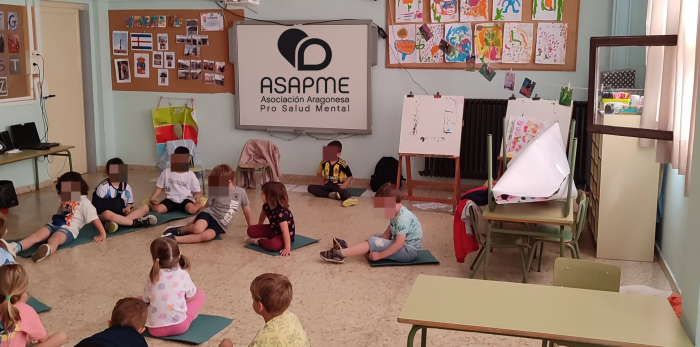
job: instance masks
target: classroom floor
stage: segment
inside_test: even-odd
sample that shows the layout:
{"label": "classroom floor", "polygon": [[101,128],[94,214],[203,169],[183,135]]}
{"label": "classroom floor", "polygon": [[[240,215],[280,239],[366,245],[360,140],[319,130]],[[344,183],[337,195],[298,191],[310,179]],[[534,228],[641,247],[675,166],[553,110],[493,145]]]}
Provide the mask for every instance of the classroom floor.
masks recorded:
{"label": "classroom floor", "polygon": [[[334,265],[320,260],[317,252],[330,249],[331,237],[338,236],[353,244],[385,229],[388,223],[372,207],[371,197],[360,197],[358,206],[343,209],[339,202],[313,197],[304,192],[290,191],[290,202],[299,234],[318,239],[322,242],[293,251],[290,258],[273,257],[243,248],[245,218],[240,211],[222,241],[181,246],[182,253],[190,258],[193,264],[191,275],[195,284],[208,294],[201,313],[225,316],[234,320],[230,326],[202,346],[216,346],[223,337],[231,338],[236,346],[247,346],[265,322],[251,308],[250,282],[258,275],[267,272],[281,273],[289,277],[294,287],[294,299],[290,310],[300,318],[312,346],[354,347],[363,346],[405,346],[410,326],[397,323],[397,317],[417,275],[424,274],[468,278],[470,264],[477,252],[470,254],[464,264],[455,262],[452,231],[453,216],[444,212],[422,211],[408,205],[420,220],[424,233],[423,249],[428,249],[441,261],[441,265],[371,268],[362,257],[346,259],[343,265]],[[45,261],[35,264],[29,259],[19,259],[30,274],[30,293],[54,309],[39,316],[49,332],[64,331],[70,336],[68,346],[73,346],[82,339],[106,328],[113,306],[118,299],[141,294],[152,263],[148,249],[151,241],[160,235],[166,226],[184,224],[184,219],[156,227],[112,238],[100,244],[89,244],[59,251]],[[8,240],[26,236],[45,224],[56,210],[59,198],[52,187],[19,196],[20,206],[10,209]],[[428,330],[429,346],[541,346],[540,341],[519,338],[434,330]],[[622,285],[639,284],[665,290],[671,290],[658,262],[648,263],[597,260],[622,267]],[[496,250],[491,259],[491,280],[520,282],[523,276],[517,250]],[[551,245],[545,248],[542,272],[530,271],[529,283],[551,285],[554,259],[558,256],[558,247]],[[155,172],[130,171],[129,176],[137,201],[150,196],[154,188]],[[262,207],[259,190],[248,190],[254,219],[256,221]],[[595,260],[591,235],[584,235],[581,247],[583,259]],[[89,173],[86,178],[92,191],[103,175]],[[149,346],[175,346],[179,344],[149,339]],[[418,194],[440,195],[447,193],[418,190]]]}

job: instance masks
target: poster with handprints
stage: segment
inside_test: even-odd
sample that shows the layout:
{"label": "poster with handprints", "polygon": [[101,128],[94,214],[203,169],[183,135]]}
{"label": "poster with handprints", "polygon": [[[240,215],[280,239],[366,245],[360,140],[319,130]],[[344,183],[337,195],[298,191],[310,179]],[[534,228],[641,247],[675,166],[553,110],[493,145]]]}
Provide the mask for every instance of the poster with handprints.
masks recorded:
{"label": "poster with handprints", "polygon": [[472,32],[470,23],[453,23],[451,24],[446,24],[445,31],[445,40],[456,49],[449,51],[451,52],[444,57],[447,62],[466,62],[468,56],[471,56],[472,52]]}
{"label": "poster with handprints", "polygon": [[488,8],[489,0],[460,0],[460,22],[485,21],[489,20],[489,12]]}
{"label": "poster with handprints", "polygon": [[407,25],[394,25],[390,26],[390,48],[389,55],[391,64],[417,63],[418,62],[416,48],[416,24],[409,24]]}
{"label": "poster with handprints", "polygon": [[565,64],[566,52],[566,46],[568,27],[567,23],[539,23],[538,28],[536,52],[535,62],[538,64],[556,64],[561,65]]}
{"label": "poster with handprints", "polygon": [[444,24],[429,24],[427,25],[433,36],[427,42],[418,31],[416,34],[416,47],[418,51],[418,57],[419,63],[436,63],[444,61],[444,53],[439,48],[440,41],[444,39]]}
{"label": "poster with handprints", "polygon": [[522,21],[522,0],[493,0],[493,21]]}
{"label": "poster with handprints", "polygon": [[454,22],[459,21],[458,0],[428,0],[432,2],[430,3],[431,13],[431,19],[433,23],[439,23]]}
{"label": "poster with handprints", "polygon": [[533,46],[533,23],[505,23],[504,33],[503,56],[503,63],[514,63],[523,64],[531,62]]}
{"label": "poster with handprints", "polygon": [[555,21],[561,21],[563,17],[563,6],[564,0],[533,0],[532,20]]}
{"label": "poster with handprints", "polygon": [[527,145],[542,132],[552,125],[551,123],[540,119],[535,119],[524,117],[518,117],[510,119],[507,135],[507,155],[510,157],[515,158],[519,152],[526,148]]}
{"label": "poster with handprints", "polygon": [[421,23],[423,20],[422,10],[423,8],[422,0],[396,0],[396,23]]}
{"label": "poster with handprints", "polygon": [[474,37],[477,60],[483,63],[498,62],[502,62],[502,47],[503,35],[501,26],[497,23],[479,23],[475,25],[474,33],[475,33]]}

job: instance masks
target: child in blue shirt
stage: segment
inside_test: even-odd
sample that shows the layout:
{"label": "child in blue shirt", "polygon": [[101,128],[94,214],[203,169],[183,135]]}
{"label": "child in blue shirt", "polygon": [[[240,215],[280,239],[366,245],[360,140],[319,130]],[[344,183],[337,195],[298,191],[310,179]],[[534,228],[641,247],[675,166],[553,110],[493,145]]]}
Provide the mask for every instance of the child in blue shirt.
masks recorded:
{"label": "child in blue shirt", "polygon": [[[7,263],[11,263],[15,262],[15,258],[8,250],[8,243],[4,239],[0,239],[0,266]],[[2,237],[8,233],[7,227],[7,219],[4,214],[0,213],[0,232]]]}
{"label": "child in blue shirt", "polygon": [[396,186],[390,183],[385,183],[377,192],[375,196],[375,207],[385,209],[385,217],[390,218],[389,226],[380,236],[370,237],[365,241],[349,247],[346,241],[333,237],[333,248],[327,251],[321,252],[320,256],[323,260],[336,263],[343,263],[345,258],[349,256],[364,255],[368,254],[369,260],[376,261],[384,258],[398,262],[411,262],[416,258],[421,247],[423,234],[421,226],[416,216],[401,204],[401,192]]}

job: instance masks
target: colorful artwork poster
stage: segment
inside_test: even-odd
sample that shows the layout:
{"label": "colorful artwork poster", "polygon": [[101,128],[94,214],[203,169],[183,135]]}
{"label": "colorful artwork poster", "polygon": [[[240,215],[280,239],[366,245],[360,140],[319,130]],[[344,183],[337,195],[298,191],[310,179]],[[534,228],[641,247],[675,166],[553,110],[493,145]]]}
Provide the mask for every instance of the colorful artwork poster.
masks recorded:
{"label": "colorful artwork poster", "polygon": [[394,25],[390,26],[390,50],[389,55],[391,64],[415,63],[418,61],[416,47],[416,25],[412,24],[406,25]]}
{"label": "colorful artwork poster", "polygon": [[489,12],[488,8],[489,0],[460,0],[460,21],[464,22],[479,21],[489,21]]}
{"label": "colorful artwork poster", "polygon": [[[194,109],[186,107],[163,107],[152,110],[153,123],[155,132],[156,146],[159,157],[165,149],[166,142],[171,141],[184,139],[193,141],[195,145],[198,143],[198,133],[199,131],[198,124]],[[179,129],[175,129],[177,126]]]}
{"label": "colorful artwork poster", "polygon": [[433,23],[438,23],[455,22],[459,21],[458,0],[428,0],[432,2],[430,3],[431,13],[431,19]]}
{"label": "colorful artwork poster", "polygon": [[467,58],[472,55],[472,34],[471,25],[468,23],[454,23],[452,24],[446,24],[445,31],[445,40],[456,49],[449,51],[451,52],[444,57],[447,62],[466,62]]}
{"label": "colorful artwork poster", "polygon": [[510,119],[509,130],[507,136],[507,153],[510,158],[511,154],[514,157],[524,149],[542,132],[552,125],[542,120],[525,117],[518,117]]}
{"label": "colorful artwork poster", "polygon": [[538,64],[554,64],[561,65],[565,64],[566,59],[566,46],[568,27],[567,23],[539,23],[538,26],[537,42],[535,62]]}
{"label": "colorful artwork poster", "polygon": [[435,63],[444,61],[444,53],[439,48],[440,41],[444,39],[444,24],[429,24],[428,27],[433,36],[429,40],[425,40],[420,33],[416,33],[416,47],[418,51],[418,59],[419,63]]}
{"label": "colorful artwork poster", "polygon": [[533,37],[534,25],[531,23],[505,23],[503,42],[503,63],[510,63],[525,64],[531,62],[533,46]]}
{"label": "colorful artwork poster", "polygon": [[502,62],[502,40],[503,42],[502,34],[503,34],[501,26],[496,23],[477,23],[474,30],[475,34],[474,39],[477,58],[483,63],[498,62]]}
{"label": "colorful artwork poster", "polygon": [[522,0],[493,0],[493,21],[522,21]]}
{"label": "colorful artwork poster", "polygon": [[422,0],[396,0],[396,23],[421,23],[423,20],[422,8],[423,10]]}
{"label": "colorful artwork poster", "polygon": [[561,21],[563,18],[563,4],[564,0],[533,0],[532,20],[553,21]]}

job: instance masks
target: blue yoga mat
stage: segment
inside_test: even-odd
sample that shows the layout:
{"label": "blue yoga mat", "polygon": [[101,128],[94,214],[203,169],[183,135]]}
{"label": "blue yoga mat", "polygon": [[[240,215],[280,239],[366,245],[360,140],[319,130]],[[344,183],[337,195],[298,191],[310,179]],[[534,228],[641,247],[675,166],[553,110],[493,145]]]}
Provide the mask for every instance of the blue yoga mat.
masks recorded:
{"label": "blue yoga mat", "polygon": [[180,335],[165,337],[154,337],[149,334],[148,330],[144,331],[143,336],[158,339],[172,341],[182,342],[195,345],[201,344],[209,340],[230,325],[233,320],[228,318],[210,315],[204,315],[200,314],[195,318],[187,332]]}
{"label": "blue yoga mat", "polygon": [[51,307],[41,302],[35,298],[34,297],[30,297],[27,302],[27,306],[28,305],[34,309],[37,313],[40,313],[48,311],[52,309]]}
{"label": "blue yoga mat", "polygon": [[382,259],[378,261],[370,261],[368,258],[368,261],[371,267],[386,266],[403,266],[416,265],[437,264],[441,263],[431,254],[429,250],[420,250],[416,259],[411,262],[398,262],[391,260],[386,259]]}
{"label": "blue yoga mat", "polygon": [[[294,241],[291,248],[293,250],[315,243],[320,241],[319,240],[310,238],[297,234]],[[264,250],[261,246],[253,245],[246,244],[245,247],[246,248],[263,253],[273,256],[280,256],[279,251],[273,252]]]}

